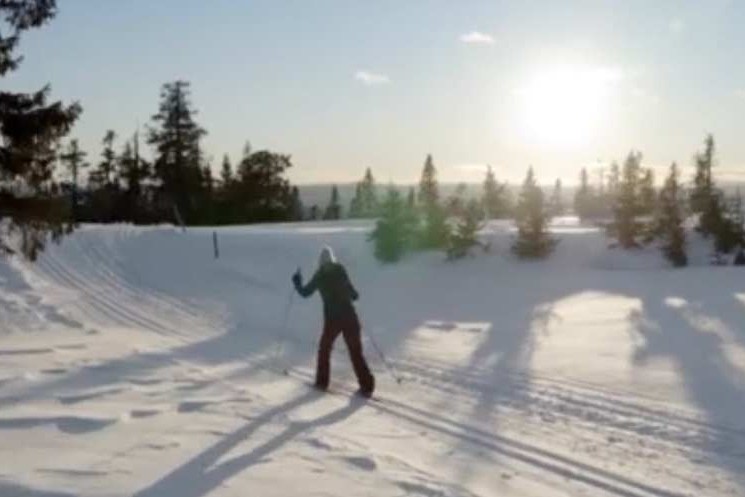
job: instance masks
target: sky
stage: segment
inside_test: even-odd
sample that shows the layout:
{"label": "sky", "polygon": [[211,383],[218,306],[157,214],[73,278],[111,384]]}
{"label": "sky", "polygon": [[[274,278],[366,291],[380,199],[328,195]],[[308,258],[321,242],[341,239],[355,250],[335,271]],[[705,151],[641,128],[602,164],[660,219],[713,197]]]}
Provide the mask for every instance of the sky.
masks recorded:
{"label": "sky", "polygon": [[688,170],[707,133],[714,133],[718,148],[718,172],[722,178],[745,180],[745,2],[736,0],[680,1],[665,0],[465,1],[441,0],[241,0],[58,0],[59,15],[45,28],[25,34],[19,49],[25,60],[18,71],[0,81],[2,88],[30,91],[50,82],[54,99],[80,102],[85,110],[71,134],[96,160],[106,128],[115,130],[122,141],[147,125],[157,109],[161,84],[177,79],[190,80],[198,121],[208,132],[203,145],[217,171],[224,153],[237,161],[247,140],[254,149],[268,149],[292,155],[291,181],[302,183],[357,181],[370,166],[379,182],[416,182],[427,154],[432,154],[441,181],[481,181],[488,163],[502,181],[519,182],[531,164],[542,182],[575,182],[582,166],[599,175],[613,159],[621,161],[632,149],[643,152],[643,164],[656,169],[660,178],[673,160]]}

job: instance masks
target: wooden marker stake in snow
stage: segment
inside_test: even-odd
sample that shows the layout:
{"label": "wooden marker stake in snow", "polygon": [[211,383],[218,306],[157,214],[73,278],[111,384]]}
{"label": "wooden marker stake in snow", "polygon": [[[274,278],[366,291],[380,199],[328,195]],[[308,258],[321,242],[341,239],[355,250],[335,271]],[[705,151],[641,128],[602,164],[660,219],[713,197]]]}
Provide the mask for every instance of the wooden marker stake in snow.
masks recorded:
{"label": "wooden marker stake in snow", "polygon": [[213,241],[214,255],[215,259],[219,259],[219,249],[217,236],[216,231],[213,231]]}

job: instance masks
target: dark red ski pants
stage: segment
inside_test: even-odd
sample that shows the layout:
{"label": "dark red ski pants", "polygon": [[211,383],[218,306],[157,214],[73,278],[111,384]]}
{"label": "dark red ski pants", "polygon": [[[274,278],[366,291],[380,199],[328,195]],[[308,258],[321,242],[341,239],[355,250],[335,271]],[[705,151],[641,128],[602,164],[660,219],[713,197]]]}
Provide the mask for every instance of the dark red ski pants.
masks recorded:
{"label": "dark red ski pants", "polygon": [[342,334],[361,390],[367,392],[372,392],[374,388],[374,378],[370,371],[363,354],[361,338],[361,327],[357,316],[351,316],[339,319],[329,319],[325,320],[323,332],[319,344],[317,361],[316,384],[318,388],[327,389],[330,378],[330,357],[334,342],[340,333]]}

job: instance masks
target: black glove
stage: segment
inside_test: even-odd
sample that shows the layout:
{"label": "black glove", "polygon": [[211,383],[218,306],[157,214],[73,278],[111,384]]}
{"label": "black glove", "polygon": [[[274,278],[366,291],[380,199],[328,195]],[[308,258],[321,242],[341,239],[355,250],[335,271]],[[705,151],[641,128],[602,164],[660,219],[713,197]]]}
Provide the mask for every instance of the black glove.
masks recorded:
{"label": "black glove", "polygon": [[292,277],[292,281],[295,287],[298,288],[303,285],[302,284],[302,278],[299,268],[294,274]]}

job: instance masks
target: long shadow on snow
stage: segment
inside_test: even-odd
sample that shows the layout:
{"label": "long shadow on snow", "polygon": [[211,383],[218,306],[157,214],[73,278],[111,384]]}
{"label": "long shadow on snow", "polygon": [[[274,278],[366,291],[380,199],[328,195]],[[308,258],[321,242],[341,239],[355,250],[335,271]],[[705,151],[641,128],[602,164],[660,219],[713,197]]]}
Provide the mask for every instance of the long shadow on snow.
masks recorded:
{"label": "long shadow on snow", "polygon": [[230,434],[146,488],[136,493],[133,497],[201,497],[208,494],[223,482],[254,465],[263,462],[265,458],[281,448],[302,433],[341,422],[356,412],[364,404],[364,400],[352,398],[345,406],[310,421],[292,422],[280,433],[261,445],[241,455],[215,465],[222,456],[248,439],[255,432],[278,415],[286,414],[323,396],[317,392],[309,391],[267,411]]}
{"label": "long shadow on snow", "polygon": [[[636,364],[642,365],[653,357],[668,357],[677,364],[689,396],[704,413],[708,422],[715,426],[734,427],[742,426],[742,410],[745,405],[745,383],[742,371],[732,365],[725,352],[722,338],[713,332],[702,329],[701,312],[706,316],[707,307],[700,305],[702,295],[687,289],[676,288],[668,292],[647,294],[643,296],[643,313],[637,321],[637,330],[644,339],[644,343],[635,351],[633,359]],[[707,462],[724,470],[736,478],[741,488],[745,488],[745,439],[726,431],[716,431],[702,440],[701,445]],[[731,296],[719,294],[723,300]],[[690,303],[699,301],[699,306]],[[710,297],[707,290],[706,301]]]}

